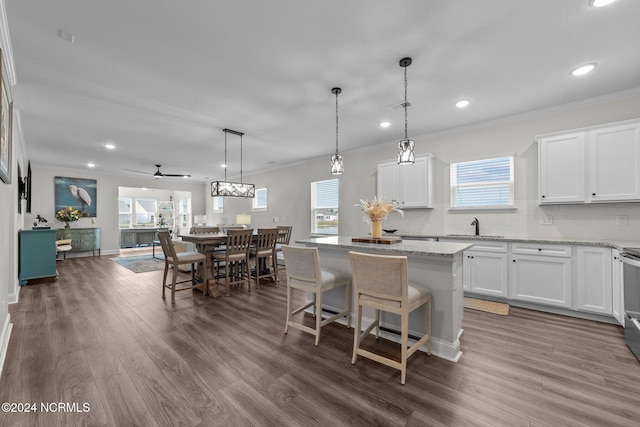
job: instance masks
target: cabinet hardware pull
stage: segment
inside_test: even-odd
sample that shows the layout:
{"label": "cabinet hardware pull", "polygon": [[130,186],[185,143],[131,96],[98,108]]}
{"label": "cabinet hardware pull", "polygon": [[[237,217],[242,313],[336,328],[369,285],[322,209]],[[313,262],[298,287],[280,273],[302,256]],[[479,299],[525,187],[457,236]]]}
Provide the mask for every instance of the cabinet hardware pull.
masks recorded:
{"label": "cabinet hardware pull", "polygon": [[592,193],[592,196],[596,196],[596,193]]}

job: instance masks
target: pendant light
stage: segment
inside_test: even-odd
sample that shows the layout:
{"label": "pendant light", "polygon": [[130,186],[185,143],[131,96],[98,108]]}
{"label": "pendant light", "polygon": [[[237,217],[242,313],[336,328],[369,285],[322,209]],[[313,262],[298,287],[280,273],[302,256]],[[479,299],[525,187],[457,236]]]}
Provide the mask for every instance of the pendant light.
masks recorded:
{"label": "pendant light", "polygon": [[338,96],[341,92],[341,88],[335,87],[331,90],[336,97],[336,150],[335,154],[331,156],[331,173],[334,175],[340,175],[344,173],[343,160],[343,156],[339,154],[338,145]]}
{"label": "pendant light", "polygon": [[404,138],[398,144],[398,164],[404,165],[405,164],[411,164],[415,163],[414,147],[416,143],[412,140],[408,139],[407,126],[408,128],[407,113],[408,104],[407,97],[407,67],[412,64],[412,60],[409,56],[400,60],[399,65],[404,68],[404,91],[405,98],[404,98],[405,128]]}
{"label": "pendant light", "polygon": [[[244,133],[229,129],[223,129],[225,136],[225,177],[224,181],[217,181],[211,182],[211,197],[232,197],[253,198],[255,195],[255,185],[243,183],[242,176],[242,138]],[[230,182],[226,180],[227,162],[227,134],[229,133],[240,136],[240,182]]]}

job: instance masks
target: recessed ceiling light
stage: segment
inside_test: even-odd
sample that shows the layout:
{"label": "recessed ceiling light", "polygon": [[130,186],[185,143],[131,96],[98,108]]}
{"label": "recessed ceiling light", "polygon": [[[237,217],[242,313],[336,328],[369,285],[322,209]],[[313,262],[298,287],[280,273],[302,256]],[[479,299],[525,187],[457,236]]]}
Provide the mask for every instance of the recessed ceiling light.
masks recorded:
{"label": "recessed ceiling light", "polygon": [[593,7],[600,7],[608,5],[614,2],[616,0],[591,0],[589,4]]}
{"label": "recessed ceiling light", "polygon": [[466,99],[464,99],[457,101],[455,104],[457,108],[463,108],[467,107],[470,103],[470,100]]}
{"label": "recessed ceiling light", "polygon": [[227,165],[225,164],[221,164],[222,169],[223,168],[227,168]]}
{"label": "recessed ceiling light", "polygon": [[87,167],[92,168],[96,167],[95,166],[95,164],[93,163],[87,163]]}
{"label": "recessed ceiling light", "polygon": [[388,121],[383,121],[379,123],[379,126],[383,128],[386,128],[390,126],[392,124]]}
{"label": "recessed ceiling light", "polygon": [[577,68],[572,71],[572,75],[577,76],[585,75],[586,74],[590,72],[595,68],[596,64],[592,63],[591,64],[587,64],[579,67]]}
{"label": "recessed ceiling light", "polygon": [[104,147],[109,150],[112,150],[116,148],[114,144],[110,143],[106,143],[105,145],[104,143]]}

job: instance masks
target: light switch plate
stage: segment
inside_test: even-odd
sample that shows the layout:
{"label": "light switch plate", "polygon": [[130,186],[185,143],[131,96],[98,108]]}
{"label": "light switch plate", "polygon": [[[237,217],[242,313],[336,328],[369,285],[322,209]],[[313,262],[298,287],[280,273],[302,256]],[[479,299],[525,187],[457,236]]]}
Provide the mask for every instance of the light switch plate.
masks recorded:
{"label": "light switch plate", "polygon": [[627,226],[628,224],[628,216],[626,215],[617,215],[616,220],[616,225],[621,226]]}
{"label": "light switch plate", "polygon": [[539,222],[540,225],[553,225],[553,218],[550,214],[549,216],[541,216]]}

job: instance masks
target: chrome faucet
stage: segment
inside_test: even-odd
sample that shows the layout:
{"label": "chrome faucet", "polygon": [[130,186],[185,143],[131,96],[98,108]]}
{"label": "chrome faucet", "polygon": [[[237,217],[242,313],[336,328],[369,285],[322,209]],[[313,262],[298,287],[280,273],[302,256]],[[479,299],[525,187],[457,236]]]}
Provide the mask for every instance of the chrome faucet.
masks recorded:
{"label": "chrome faucet", "polygon": [[473,226],[475,226],[475,236],[479,236],[479,221],[475,216],[471,224]]}

